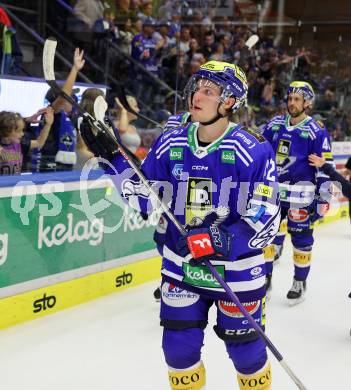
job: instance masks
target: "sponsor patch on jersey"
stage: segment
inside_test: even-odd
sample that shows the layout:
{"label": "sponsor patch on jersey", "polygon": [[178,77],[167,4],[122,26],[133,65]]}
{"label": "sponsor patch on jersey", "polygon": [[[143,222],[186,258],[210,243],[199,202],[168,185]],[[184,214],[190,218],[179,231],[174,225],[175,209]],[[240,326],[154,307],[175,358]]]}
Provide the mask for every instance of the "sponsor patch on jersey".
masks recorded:
{"label": "sponsor patch on jersey", "polygon": [[257,223],[263,214],[265,214],[266,208],[265,206],[261,205],[256,205],[252,204],[254,205],[250,205],[250,209],[248,210],[248,214],[250,214],[250,218],[252,222]]}
{"label": "sponsor patch on jersey", "polygon": [[280,199],[282,200],[286,200],[288,196],[287,194],[287,190],[283,189],[279,189]]}
{"label": "sponsor patch on jersey", "polygon": [[[189,284],[197,287],[216,288],[220,288],[221,286],[215,278],[210,271],[208,267],[204,266],[194,267],[191,266],[187,263],[183,263],[182,267],[184,274],[183,281]],[[215,268],[222,278],[224,279],[225,275],[225,270],[224,266],[215,266]]]}
{"label": "sponsor patch on jersey", "polygon": [[231,164],[235,164],[235,152],[232,150],[223,150],[221,154],[221,161],[222,163]]}
{"label": "sponsor patch on jersey", "polygon": [[266,141],[266,139],[260,134],[256,132],[251,129],[245,129],[247,133],[254,137],[259,143],[262,143]]}
{"label": "sponsor patch on jersey", "polygon": [[177,180],[181,180],[181,176],[183,172],[183,164],[175,164],[172,170],[172,174],[175,178]]}
{"label": "sponsor patch on jersey", "polygon": [[254,192],[254,195],[263,196],[268,198],[272,198],[273,192],[273,188],[269,186],[265,185],[261,183],[257,186],[257,187]]}
{"label": "sponsor patch on jersey", "polygon": [[305,209],[289,209],[288,214],[288,216],[291,221],[298,222],[304,222],[309,218],[309,214],[307,210]]}
{"label": "sponsor patch on jersey", "polygon": [[199,178],[189,177],[187,185],[186,210],[186,223],[188,223],[194,218],[198,217],[203,218],[208,211],[212,208],[212,180],[207,178]]}
{"label": "sponsor patch on jersey", "polygon": [[185,290],[170,283],[167,282],[162,285],[161,292],[162,301],[167,305],[173,307],[186,307],[191,305],[195,303],[199,300],[199,295],[195,293]]}
{"label": "sponsor patch on jersey", "polygon": [[183,160],[183,148],[170,148],[170,160]]}
{"label": "sponsor patch on jersey", "polygon": [[[239,308],[232,302],[224,301],[219,301],[218,303],[218,307],[221,312],[227,316],[237,318],[243,318],[244,316],[241,312]],[[248,312],[252,315],[259,309],[261,301],[259,299],[258,301],[248,302],[242,303],[242,304]]]}
{"label": "sponsor patch on jersey", "polygon": [[289,155],[291,145],[291,141],[283,139],[282,139],[280,140],[279,141],[278,146],[276,154],[276,160],[278,164],[280,164],[284,162],[284,161]]}
{"label": "sponsor patch on jersey", "polygon": [[255,279],[262,276],[263,275],[263,271],[262,267],[258,266],[253,268],[252,268],[250,272],[250,273],[253,277]]}

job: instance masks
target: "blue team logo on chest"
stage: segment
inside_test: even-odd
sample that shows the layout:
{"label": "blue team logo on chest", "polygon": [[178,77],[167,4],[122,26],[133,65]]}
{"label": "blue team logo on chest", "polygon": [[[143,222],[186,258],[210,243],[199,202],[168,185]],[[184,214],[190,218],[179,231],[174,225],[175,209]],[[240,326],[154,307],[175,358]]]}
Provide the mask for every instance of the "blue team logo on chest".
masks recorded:
{"label": "blue team logo on chest", "polygon": [[172,170],[172,174],[176,180],[181,180],[181,176],[183,172],[183,164],[175,164]]}

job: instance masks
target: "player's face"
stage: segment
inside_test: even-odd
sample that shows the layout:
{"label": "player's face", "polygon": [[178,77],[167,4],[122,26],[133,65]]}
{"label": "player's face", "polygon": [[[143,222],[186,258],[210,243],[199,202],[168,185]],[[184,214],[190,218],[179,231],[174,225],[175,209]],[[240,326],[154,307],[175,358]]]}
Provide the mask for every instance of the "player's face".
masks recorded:
{"label": "player's face", "polygon": [[220,101],[221,88],[216,84],[211,81],[204,79],[202,79],[197,82],[196,92],[193,95],[191,109],[192,120],[194,121],[205,122],[211,120],[217,113],[218,106]]}
{"label": "player's face", "polygon": [[302,95],[297,93],[290,93],[288,97],[287,104],[287,108],[290,115],[293,116],[300,115],[303,111],[305,107],[304,106],[304,99]]}

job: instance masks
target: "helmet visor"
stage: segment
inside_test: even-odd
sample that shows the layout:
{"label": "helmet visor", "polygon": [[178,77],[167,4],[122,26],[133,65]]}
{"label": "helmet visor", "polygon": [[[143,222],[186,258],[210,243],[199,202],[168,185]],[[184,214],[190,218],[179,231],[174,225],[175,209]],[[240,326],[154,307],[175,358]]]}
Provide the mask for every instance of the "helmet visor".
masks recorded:
{"label": "helmet visor", "polygon": [[183,97],[186,101],[186,103],[189,110],[193,105],[193,100],[195,93],[197,93],[204,97],[209,101],[212,101],[218,104],[223,102],[222,95],[223,90],[222,86],[215,82],[203,76],[199,75],[193,75],[188,81],[184,89]]}

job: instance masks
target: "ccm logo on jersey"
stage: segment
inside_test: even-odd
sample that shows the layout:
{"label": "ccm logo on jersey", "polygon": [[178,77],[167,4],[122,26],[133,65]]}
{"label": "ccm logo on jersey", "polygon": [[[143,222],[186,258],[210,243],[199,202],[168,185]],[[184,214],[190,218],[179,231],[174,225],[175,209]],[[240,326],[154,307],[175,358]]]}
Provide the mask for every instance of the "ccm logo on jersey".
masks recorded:
{"label": "ccm logo on jersey", "polygon": [[295,222],[303,222],[307,220],[309,216],[309,214],[307,210],[305,209],[289,209],[288,214],[289,219]]}
{"label": "ccm logo on jersey", "polygon": [[211,243],[210,235],[207,233],[199,233],[201,234],[196,234],[189,237],[187,239],[188,246],[192,255],[194,259],[201,257],[214,254],[215,253]]}

